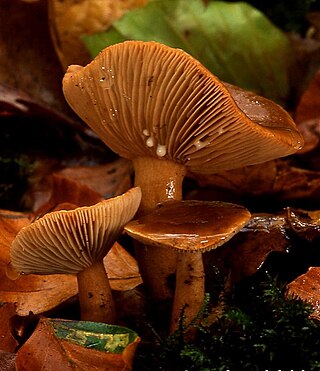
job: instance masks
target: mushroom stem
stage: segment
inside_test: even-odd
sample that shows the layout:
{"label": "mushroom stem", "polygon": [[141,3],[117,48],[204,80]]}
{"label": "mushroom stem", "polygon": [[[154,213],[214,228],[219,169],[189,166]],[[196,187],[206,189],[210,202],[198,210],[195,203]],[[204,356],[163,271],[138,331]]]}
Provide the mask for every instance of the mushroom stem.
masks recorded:
{"label": "mushroom stem", "polygon": [[190,323],[197,315],[203,303],[205,294],[205,278],[204,269],[201,250],[191,253],[178,253],[176,277],[176,283],[170,328],[170,333],[172,333],[178,328],[179,320],[183,309],[184,310],[185,322],[186,325]]}
{"label": "mushroom stem", "polygon": [[97,262],[77,274],[79,293],[79,297],[81,313],[81,319],[85,321],[101,322],[104,323],[114,324],[116,320],[116,313],[109,280],[102,261],[101,262]]}
{"label": "mushroom stem", "polygon": [[[182,184],[186,171],[184,166],[171,161],[149,157],[136,157],[133,161],[135,172],[135,185],[141,187],[142,197],[140,207],[138,211],[138,216],[142,216],[147,214],[154,210],[158,204],[166,201],[182,199]],[[176,251],[160,247],[141,245],[137,241],[136,256],[144,283],[152,298],[156,302],[161,302],[172,298],[173,292],[170,286],[170,277],[174,276],[176,269],[176,263],[177,255]]]}

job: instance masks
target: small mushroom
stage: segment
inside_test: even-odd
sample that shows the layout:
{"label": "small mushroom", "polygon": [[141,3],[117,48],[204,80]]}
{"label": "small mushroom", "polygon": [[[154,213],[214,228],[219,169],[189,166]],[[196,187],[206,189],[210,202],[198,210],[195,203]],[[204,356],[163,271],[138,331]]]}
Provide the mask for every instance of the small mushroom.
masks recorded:
{"label": "small mushroom", "polygon": [[51,212],[24,228],[18,233],[11,246],[11,267],[21,274],[38,274],[42,275],[57,274],[76,274],[79,288],[79,297],[82,319],[90,321],[114,323],[116,319],[116,314],[109,281],[103,263],[103,259],[123,230],[124,225],[133,218],[139,206],[141,198],[141,191],[139,187],[135,187],[120,196],[105,200],[88,207],[80,207],[73,210],[63,210]]}
{"label": "small mushroom", "polygon": [[[222,82],[186,52],[156,42],[126,41],[106,48],[89,64],[84,67],[73,65],[68,68],[63,80],[63,89],[66,99],[75,112],[85,121],[112,150],[121,156],[132,160],[135,171],[135,185],[141,187],[142,199],[138,215],[147,214],[155,208],[157,204],[169,200],[182,200],[182,183],[187,170],[197,173],[211,173],[260,163],[296,152],[303,145],[303,139],[291,117],[283,108],[271,101],[228,84]],[[138,251],[137,257],[144,282],[155,298],[160,300],[170,295],[170,291],[166,284],[168,276],[174,272],[176,261],[176,253],[147,247]]]}
{"label": "small mushroom", "polygon": [[243,227],[250,220],[250,214],[248,210],[241,206],[229,203],[214,201],[194,201],[179,201],[166,202],[149,214],[128,223],[125,227],[125,231],[132,237],[145,244],[152,246],[159,246],[165,249],[174,249],[178,252],[176,282],[170,330],[171,333],[176,329],[183,307],[187,324],[195,317],[203,303],[205,291],[205,279],[202,255],[205,252],[223,245]]}

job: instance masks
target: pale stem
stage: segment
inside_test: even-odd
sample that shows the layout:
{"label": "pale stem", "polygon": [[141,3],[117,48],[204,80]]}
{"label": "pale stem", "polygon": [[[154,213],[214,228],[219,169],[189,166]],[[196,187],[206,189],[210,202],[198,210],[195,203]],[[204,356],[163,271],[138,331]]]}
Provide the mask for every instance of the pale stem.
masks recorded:
{"label": "pale stem", "polygon": [[[138,213],[139,217],[147,214],[154,210],[158,204],[166,201],[175,200],[179,201],[182,200],[182,184],[186,171],[183,165],[168,160],[149,157],[139,157],[133,160],[135,171],[135,186],[140,186],[142,193],[142,199]],[[140,272],[146,287],[155,302],[165,301],[172,298],[173,294],[172,289],[168,284],[169,278],[175,274],[176,266],[176,251],[164,248],[145,246],[141,244],[137,244],[136,255],[138,261]]]}
{"label": "pale stem", "polygon": [[182,312],[184,309],[185,324],[189,324],[197,315],[203,304],[205,293],[205,277],[202,256],[201,252],[183,252],[178,253],[176,279],[176,283],[170,328],[170,333],[173,333],[177,329]]}
{"label": "pale stem", "polygon": [[116,313],[109,280],[102,261],[96,263],[77,274],[79,293],[79,297],[81,313],[81,320],[114,324],[116,320]]}

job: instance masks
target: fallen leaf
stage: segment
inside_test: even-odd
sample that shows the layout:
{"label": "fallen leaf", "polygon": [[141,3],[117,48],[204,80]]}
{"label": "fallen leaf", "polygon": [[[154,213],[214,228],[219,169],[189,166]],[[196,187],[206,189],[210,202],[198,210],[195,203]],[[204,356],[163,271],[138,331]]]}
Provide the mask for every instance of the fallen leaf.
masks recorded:
{"label": "fallen leaf", "polygon": [[71,64],[86,64],[92,59],[81,38],[82,34],[90,34],[107,29],[112,23],[116,19],[120,18],[126,10],[138,6],[143,6],[148,0],[124,0],[120,1],[108,0],[67,0],[63,1],[57,0],[49,0],[49,21],[51,33],[55,48],[64,70]]}
{"label": "fallen leaf", "polygon": [[220,271],[226,274],[231,274],[230,278],[230,282],[238,282],[244,278],[255,274],[265,261],[271,252],[277,251],[282,252],[286,252],[290,244],[287,234],[287,227],[286,220],[283,215],[260,214],[253,214],[250,220],[244,228],[221,248],[209,253],[211,257],[206,259],[206,264],[217,264]]}
{"label": "fallen leaf", "polygon": [[[257,165],[251,166],[210,175],[192,174],[188,174],[188,177],[196,182],[196,188],[187,194],[187,198],[196,198],[201,199],[205,196],[209,199],[220,199],[232,202],[240,203],[245,200],[249,202],[254,200],[254,196],[261,197],[262,202],[266,201],[262,196],[270,198],[277,201],[298,200],[303,200],[315,208],[320,205],[320,171],[303,168],[299,168],[291,165],[290,161],[278,159],[273,161]],[[268,206],[269,200],[264,205],[264,207]],[[314,165],[319,167],[319,163]],[[207,192],[203,192],[205,188]],[[315,157],[314,161],[317,162]]]}
{"label": "fallen leaf", "polygon": [[102,198],[109,198],[117,196],[127,191],[131,187],[132,183],[130,176],[131,174],[131,161],[121,158],[113,162],[104,165],[88,166],[78,166],[65,168],[57,173],[57,174],[80,183],[88,187],[98,193]]}
{"label": "fallen leaf", "polygon": [[[0,348],[2,351],[14,353],[18,346],[18,342],[13,335],[11,329],[12,329],[10,321],[16,314],[16,309],[14,304],[10,303],[0,303]],[[0,365],[0,370],[2,370],[1,367]],[[1,361],[0,364],[1,366]]]}
{"label": "fallen leaf", "polygon": [[[54,174],[47,180],[49,184],[47,189],[44,193],[48,196],[50,195],[49,199],[44,202],[44,195],[37,200],[35,200],[35,205],[36,209],[35,213],[37,217],[40,217],[47,213],[52,211],[60,204],[65,203],[69,203],[79,207],[84,206],[90,206],[95,204],[103,200],[102,196],[101,196],[96,192],[85,185],[81,184],[81,183],[56,174]],[[38,200],[43,201],[40,205]],[[39,198],[39,192],[38,195]]]}
{"label": "fallen leaf", "polygon": [[1,52],[0,67],[0,79],[3,85],[14,89],[18,89],[26,93],[32,100],[53,110],[64,114],[69,117],[75,117],[66,103],[61,90],[61,81],[63,76],[63,72],[58,59],[53,48],[47,24],[47,16],[46,1],[41,1],[30,3],[25,3],[18,0],[2,0],[0,3],[0,48]]}
{"label": "fallen leaf", "polygon": [[294,296],[299,298],[310,303],[313,307],[314,311],[312,316],[318,320],[320,320],[320,267],[310,267],[307,272],[303,274],[287,285],[288,295]]}
{"label": "fallen leaf", "polygon": [[22,276],[13,281],[6,276],[7,266],[0,262],[0,300],[4,302],[16,303],[17,310],[17,314],[21,316],[27,316],[30,312],[37,314],[46,312],[65,302],[73,296],[77,295],[78,291],[77,282],[75,277],[71,275],[62,275],[40,276],[32,275]]}
{"label": "fallen leaf", "polygon": [[302,95],[298,103],[295,113],[295,120],[298,124],[315,118],[320,119],[320,71],[319,69],[309,84],[309,85],[305,91]]}
{"label": "fallen leaf", "polygon": [[133,331],[123,327],[89,322],[57,320],[42,318],[33,334],[20,349],[17,354],[16,362],[18,370],[45,369],[48,371],[65,370],[130,370],[132,367],[133,356],[140,339]]}
{"label": "fallen leaf", "polygon": [[273,188],[273,192],[276,196],[278,198],[282,200],[296,200],[303,199],[311,204],[315,207],[319,206],[320,194],[320,171],[315,171],[291,166],[284,161],[278,161],[277,175],[274,182]]}
{"label": "fallen leaf", "polygon": [[39,208],[41,213],[47,212],[55,208],[58,203],[69,202],[79,206],[88,206],[98,202],[103,199],[117,196],[125,192],[132,186],[131,173],[131,162],[124,159],[119,159],[113,162],[104,165],[80,166],[67,167],[50,175],[44,176],[33,183],[28,192],[28,203],[33,210],[38,213]]}
{"label": "fallen leaf", "polygon": [[150,2],[144,7],[130,10],[122,17],[113,23],[107,32],[84,37],[85,42],[94,57],[106,46],[130,39],[148,41],[152,40],[183,49],[194,57],[221,79],[255,92],[260,95],[282,102],[288,95],[290,86],[289,67],[292,63],[292,50],[287,36],[270,22],[261,12],[244,2],[232,3],[220,1],[211,1],[206,6],[202,0],[160,0]]}
{"label": "fallen leaf", "polygon": [[199,187],[210,187],[217,190],[217,192],[224,190],[231,191],[236,194],[255,196],[262,195],[268,193],[272,190],[277,171],[277,166],[275,161],[269,161],[261,165],[253,165],[232,170],[220,172],[215,174],[196,174],[188,173],[188,177],[196,181]]}
{"label": "fallen leaf", "polygon": [[320,117],[316,118],[315,118],[304,121],[298,124],[299,131],[300,131],[304,138],[304,145],[301,150],[298,151],[297,154],[301,155],[316,149],[319,145],[320,139]]}
{"label": "fallen leaf", "polygon": [[320,238],[320,210],[310,211],[295,209],[288,207],[287,212],[286,218],[291,229],[299,236],[309,241],[312,241],[317,238]]}
{"label": "fallen leaf", "polygon": [[16,354],[15,353],[5,352],[0,350],[0,370],[3,371],[17,371],[15,365]]}
{"label": "fallen leaf", "polygon": [[138,265],[136,259],[131,256],[120,244],[116,242],[111,249],[104,259],[104,265],[108,274],[110,284],[113,290],[122,291],[132,290],[143,282],[142,281],[139,271]]}
{"label": "fallen leaf", "polygon": [[10,254],[8,248],[18,232],[22,228],[30,223],[34,216],[30,213],[15,212],[7,210],[0,210],[0,261],[6,264],[8,264],[10,260]]}

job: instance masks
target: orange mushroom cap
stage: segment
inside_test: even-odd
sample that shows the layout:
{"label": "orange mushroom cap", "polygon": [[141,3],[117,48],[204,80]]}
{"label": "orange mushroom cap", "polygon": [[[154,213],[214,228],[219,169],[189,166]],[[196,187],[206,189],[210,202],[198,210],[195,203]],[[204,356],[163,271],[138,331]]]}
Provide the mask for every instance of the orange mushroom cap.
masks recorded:
{"label": "orange mushroom cap", "polygon": [[249,221],[251,214],[247,209],[239,205],[224,202],[214,201],[203,201],[190,200],[186,201],[169,201],[162,204],[152,212],[128,223],[125,227],[125,231],[131,236],[141,242],[148,245],[153,246],[174,248],[180,251],[206,251],[217,248],[225,243],[230,239]]}
{"label": "orange mushroom cap", "polygon": [[222,82],[195,59],[182,50],[172,48],[156,42],[126,41],[106,48],[86,67],[71,65],[63,78],[63,91],[68,102],[73,109],[98,135],[113,151],[126,158],[150,156],[175,161],[186,166],[192,171],[200,173],[211,173],[264,162],[276,158],[292,154],[302,147],[303,139],[291,117],[283,108],[271,101]]}

